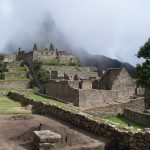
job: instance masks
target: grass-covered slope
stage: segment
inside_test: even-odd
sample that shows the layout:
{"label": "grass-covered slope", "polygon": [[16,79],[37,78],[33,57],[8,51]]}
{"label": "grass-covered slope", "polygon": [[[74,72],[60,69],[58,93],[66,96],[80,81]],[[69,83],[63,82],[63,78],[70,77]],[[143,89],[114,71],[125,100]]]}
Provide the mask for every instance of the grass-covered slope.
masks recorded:
{"label": "grass-covered slope", "polygon": [[0,97],[0,114],[28,114],[32,112],[28,110],[21,106],[22,105],[18,102],[16,102],[5,96],[1,96],[3,97]]}

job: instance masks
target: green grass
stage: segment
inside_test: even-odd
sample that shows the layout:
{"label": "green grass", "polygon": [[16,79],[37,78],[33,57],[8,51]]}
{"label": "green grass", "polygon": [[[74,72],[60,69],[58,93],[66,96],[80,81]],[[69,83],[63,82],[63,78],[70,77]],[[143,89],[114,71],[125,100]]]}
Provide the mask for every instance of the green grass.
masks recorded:
{"label": "green grass", "polygon": [[3,96],[1,97],[0,98],[0,114],[28,114],[32,112],[28,110],[27,111],[24,107],[23,108],[19,102],[16,102],[7,97]]}
{"label": "green grass", "polygon": [[25,67],[8,67],[9,70],[14,71],[20,72],[21,71],[26,71]]}
{"label": "green grass", "polygon": [[31,80],[28,78],[14,78],[10,79],[0,80],[0,82],[13,81],[17,81],[21,80],[22,81],[27,80]]}
{"label": "green grass", "polygon": [[47,103],[55,104],[60,106],[64,106],[66,103],[59,101],[49,98],[45,97],[46,96],[41,96],[37,94],[33,93],[28,94],[28,97],[31,98],[44,102],[49,102]]}
{"label": "green grass", "polygon": [[12,92],[10,91],[19,92],[33,92],[35,90],[33,89],[28,89],[14,88],[9,88],[5,89],[4,87],[4,89],[2,88],[1,87],[0,92]]}
{"label": "green grass", "polygon": [[131,127],[135,128],[136,129],[142,129],[145,127],[140,124],[134,122],[122,116],[118,116],[116,117],[112,117],[104,118],[104,120],[106,120],[114,124],[120,125],[123,126],[128,127],[129,122],[131,122]]}

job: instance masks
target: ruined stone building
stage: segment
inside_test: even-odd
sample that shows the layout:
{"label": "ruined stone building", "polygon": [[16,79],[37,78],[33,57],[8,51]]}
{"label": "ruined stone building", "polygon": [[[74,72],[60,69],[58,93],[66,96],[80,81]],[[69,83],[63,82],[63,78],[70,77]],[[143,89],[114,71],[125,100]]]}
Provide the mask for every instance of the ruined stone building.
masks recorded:
{"label": "ruined stone building", "polygon": [[[8,55],[5,55],[5,62],[13,64],[14,63],[22,62],[31,66],[33,65],[33,61],[43,61],[42,68],[49,71],[50,79],[47,84],[43,87],[45,94],[51,97],[63,100],[72,103],[77,106],[91,106],[93,107],[113,102],[123,102],[129,99],[135,92],[135,85],[134,81],[125,68],[118,68],[108,69],[102,76],[98,76],[97,68],[88,66],[83,66],[79,65],[79,60],[73,55],[67,53],[63,51],[58,50],[51,44],[49,48],[39,49],[35,43],[32,51],[27,52],[20,49],[17,53],[12,54]],[[54,64],[52,63],[57,62]]]}
{"label": "ruined stone building", "polygon": [[18,52],[11,54],[5,54],[5,62],[9,62],[24,61],[28,63],[32,63],[34,61],[39,61],[51,64],[52,62],[64,65],[67,64],[79,64],[79,59],[73,55],[57,49],[56,49],[51,43],[49,48],[46,48],[42,49],[38,48],[36,44],[34,44],[33,50],[28,52],[25,51],[20,48],[19,48]]}
{"label": "ruined stone building", "polygon": [[104,75],[100,78],[94,79],[87,78],[89,79],[82,79],[78,78],[78,80],[58,80],[51,80],[46,84],[45,89],[46,94],[50,96],[70,102],[77,106],[96,106],[113,102],[123,102],[128,100],[135,92],[135,85],[134,81],[127,71],[127,70],[123,68],[121,69],[108,69]]}

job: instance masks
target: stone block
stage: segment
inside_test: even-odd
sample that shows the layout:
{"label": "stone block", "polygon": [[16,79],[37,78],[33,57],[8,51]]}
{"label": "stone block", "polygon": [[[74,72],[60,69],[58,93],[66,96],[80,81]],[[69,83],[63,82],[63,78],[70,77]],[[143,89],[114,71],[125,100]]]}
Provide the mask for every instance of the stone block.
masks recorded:
{"label": "stone block", "polygon": [[58,134],[48,130],[42,130],[38,131],[34,131],[34,142],[39,143],[53,143],[57,142],[61,139],[61,135]]}

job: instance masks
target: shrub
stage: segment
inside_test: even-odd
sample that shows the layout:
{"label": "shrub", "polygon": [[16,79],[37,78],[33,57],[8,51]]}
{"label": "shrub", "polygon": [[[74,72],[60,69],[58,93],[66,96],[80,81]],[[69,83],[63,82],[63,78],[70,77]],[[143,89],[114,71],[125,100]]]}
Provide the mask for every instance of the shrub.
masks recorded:
{"label": "shrub", "polygon": [[7,72],[8,71],[7,66],[4,62],[0,61],[0,73]]}
{"label": "shrub", "polygon": [[4,73],[0,73],[0,79],[5,79],[5,74]]}
{"label": "shrub", "polygon": [[47,70],[41,69],[38,71],[38,75],[37,75],[40,82],[43,83],[43,84],[48,82],[49,78],[50,78],[49,73]]}
{"label": "shrub", "polygon": [[55,59],[54,59],[47,61],[43,61],[42,64],[45,65],[51,65],[56,66],[61,65],[60,62],[61,61],[57,58]]}

